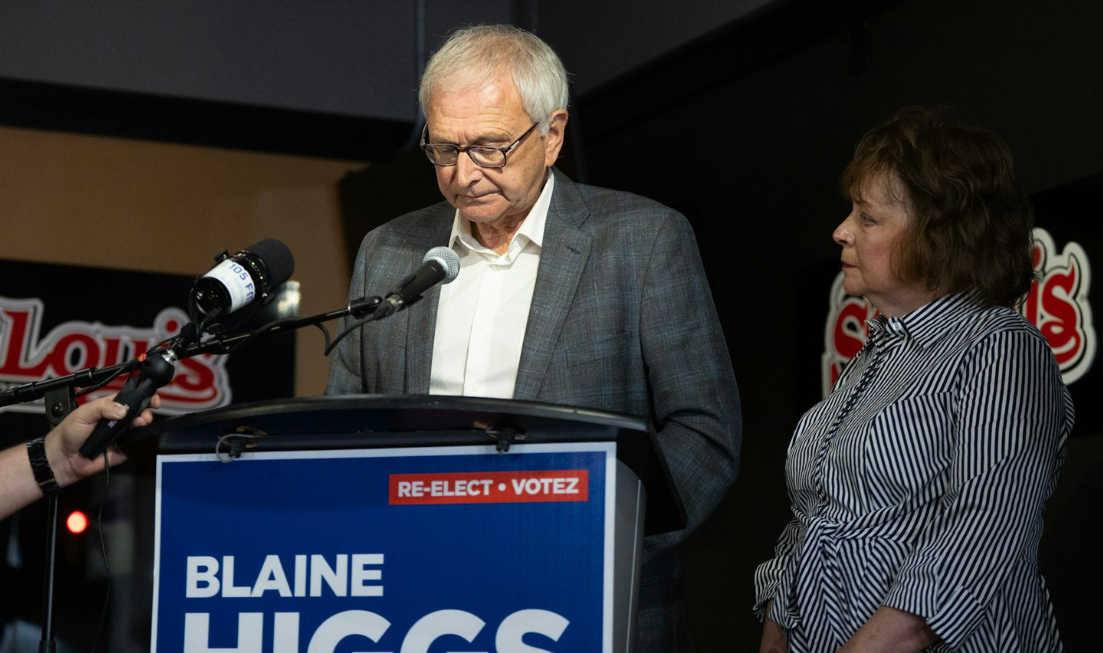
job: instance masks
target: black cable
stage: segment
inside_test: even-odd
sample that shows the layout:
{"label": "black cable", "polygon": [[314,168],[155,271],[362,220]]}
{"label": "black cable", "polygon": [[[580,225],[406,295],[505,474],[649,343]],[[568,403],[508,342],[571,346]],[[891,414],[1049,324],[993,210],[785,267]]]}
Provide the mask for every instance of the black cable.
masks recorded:
{"label": "black cable", "polygon": [[[114,376],[106,379],[92,386],[85,388],[80,391],[75,393],[74,397],[80,397],[96,391],[104,387],[121,376],[130,376],[142,362],[142,357],[132,359],[126,363],[126,367],[122,369]],[[146,357],[159,353],[163,350],[169,348],[165,346],[179,339],[179,336],[172,336],[157,343],[145,353]]]}
{"label": "black cable", "polygon": [[[260,337],[275,328],[284,324],[297,322],[299,318],[295,317],[276,319],[259,327],[243,339],[221,349],[220,354],[228,354]],[[353,323],[332,340],[329,331],[321,323],[315,323],[311,325],[319,329],[323,334],[325,340],[324,355],[328,356],[339,341],[345,337],[354,330],[367,323],[384,316],[381,314],[374,313],[365,318]],[[217,341],[218,337],[211,340]],[[204,344],[212,341],[204,341]]]}
{"label": "black cable", "polygon": [[328,330],[320,323],[316,323],[312,326],[314,326],[321,330],[324,335],[325,342],[324,351],[329,351],[331,338]]}
{"label": "black cable", "polygon": [[172,342],[181,338],[181,334],[176,336],[171,336],[157,343],[146,352],[147,357],[151,353],[155,353],[159,351],[166,345]]}
{"label": "black cable", "polygon": [[93,644],[92,653],[96,653],[106,620],[111,594],[112,576],[107,554],[103,530],[103,510],[107,501],[110,478],[108,459],[108,453],[106,449],[103,454],[105,468],[104,472],[105,480],[103,497],[100,504],[97,516],[97,526],[103,563],[105,568],[107,584],[101,616]]}
{"label": "black cable", "polygon": [[270,331],[274,328],[281,325],[297,321],[298,317],[289,317],[275,320],[267,323],[255,330],[245,338],[231,345],[222,352],[227,354],[246,344],[251,342],[260,336]]}
{"label": "black cable", "polygon": [[332,343],[328,343],[324,352],[324,356],[329,356],[332,351],[342,339],[349,335],[355,330],[370,322],[374,321],[387,315],[379,311],[353,323],[347,327],[342,331],[333,339]]}
{"label": "black cable", "polygon": [[135,358],[127,362],[125,367],[119,371],[119,373],[94,385],[75,393],[74,397],[81,397],[104,387],[121,376],[127,376],[131,375],[140,363],[139,359]]}

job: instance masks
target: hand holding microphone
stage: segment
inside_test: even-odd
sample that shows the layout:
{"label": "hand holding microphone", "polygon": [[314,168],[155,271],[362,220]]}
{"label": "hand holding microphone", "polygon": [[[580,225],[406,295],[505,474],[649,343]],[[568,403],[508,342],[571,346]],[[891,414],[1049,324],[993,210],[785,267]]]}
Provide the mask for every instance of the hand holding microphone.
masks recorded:
{"label": "hand holding microphone", "polygon": [[[117,396],[98,398],[85,404],[64,419],[45,439],[45,446],[50,465],[58,482],[62,487],[103,470],[101,456],[90,457],[77,454],[97,425],[103,420],[122,421],[130,414],[129,410],[117,401]],[[132,426],[140,427],[152,423],[152,415],[147,407],[132,417]],[[113,466],[124,461],[127,457],[119,450],[108,450],[108,463]],[[147,403],[149,408],[158,408],[161,400],[155,393]]]}
{"label": "hand holding microphone", "polygon": [[116,403],[125,407],[126,411],[121,417],[100,420],[79,449],[80,453],[89,460],[94,460],[104,452],[151,404],[157,389],[170,382],[175,372],[173,365],[179,356],[172,347],[163,352],[151,355],[142,361],[140,373],[128,379],[124,386],[114,398]]}

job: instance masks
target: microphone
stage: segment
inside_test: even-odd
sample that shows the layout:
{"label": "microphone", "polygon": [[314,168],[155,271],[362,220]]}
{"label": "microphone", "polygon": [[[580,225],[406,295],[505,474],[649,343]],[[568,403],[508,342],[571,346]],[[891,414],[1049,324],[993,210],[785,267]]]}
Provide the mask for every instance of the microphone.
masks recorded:
{"label": "microphone", "polygon": [[131,376],[113,400],[127,407],[126,415],[122,419],[114,420],[102,419],[80,448],[80,453],[87,459],[96,459],[130,426],[131,422],[147,408],[156,390],[170,382],[174,374],[174,364],[180,357],[172,347],[160,353],[152,355],[142,360],[139,374]]}
{"label": "microphone", "polygon": [[378,310],[382,317],[404,309],[416,303],[428,290],[441,283],[450,283],[458,276],[460,265],[459,256],[451,249],[443,246],[434,248],[427,252],[420,266],[400,282],[397,287],[388,293]]}
{"label": "microphone", "polygon": [[131,423],[149,404],[154,393],[173,379],[175,362],[181,358],[180,348],[183,343],[197,340],[201,332],[220,317],[236,311],[252,303],[259,297],[263,300],[289,279],[294,269],[294,258],[287,246],[279,240],[266,239],[231,256],[225,251],[215,258],[218,264],[196,281],[189,296],[189,309],[193,322],[183,328],[180,335],[164,349],[142,358],[137,375],[131,375],[114,400],[128,408],[125,417],[119,420],[101,420],[79,450],[85,458],[93,459],[100,455],[129,427]]}
{"label": "microphone", "polygon": [[217,265],[197,280],[189,296],[189,311],[193,321],[205,325],[213,323],[220,317],[236,311],[254,302],[259,297],[265,302],[273,290],[287,281],[294,271],[294,259],[288,247],[277,239],[265,239],[231,256],[225,251],[216,257]]}

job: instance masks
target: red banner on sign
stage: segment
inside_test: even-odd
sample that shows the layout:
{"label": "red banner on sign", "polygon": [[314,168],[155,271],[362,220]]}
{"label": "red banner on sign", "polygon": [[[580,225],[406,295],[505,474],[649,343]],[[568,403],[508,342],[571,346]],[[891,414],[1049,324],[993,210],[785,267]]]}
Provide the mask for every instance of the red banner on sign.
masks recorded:
{"label": "red banner on sign", "polygon": [[428,473],[420,474],[392,474],[389,478],[389,505],[403,505],[484,503],[553,502],[588,501],[588,470],[541,470],[541,471]]}

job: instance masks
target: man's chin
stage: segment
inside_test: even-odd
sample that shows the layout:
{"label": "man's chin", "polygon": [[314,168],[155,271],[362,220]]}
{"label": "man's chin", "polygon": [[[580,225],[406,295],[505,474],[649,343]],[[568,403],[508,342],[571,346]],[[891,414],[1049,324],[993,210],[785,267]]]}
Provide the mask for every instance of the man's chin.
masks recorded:
{"label": "man's chin", "polygon": [[501,218],[502,213],[490,206],[473,206],[466,204],[461,204],[458,208],[462,217],[471,222],[479,224],[485,224],[495,222]]}

